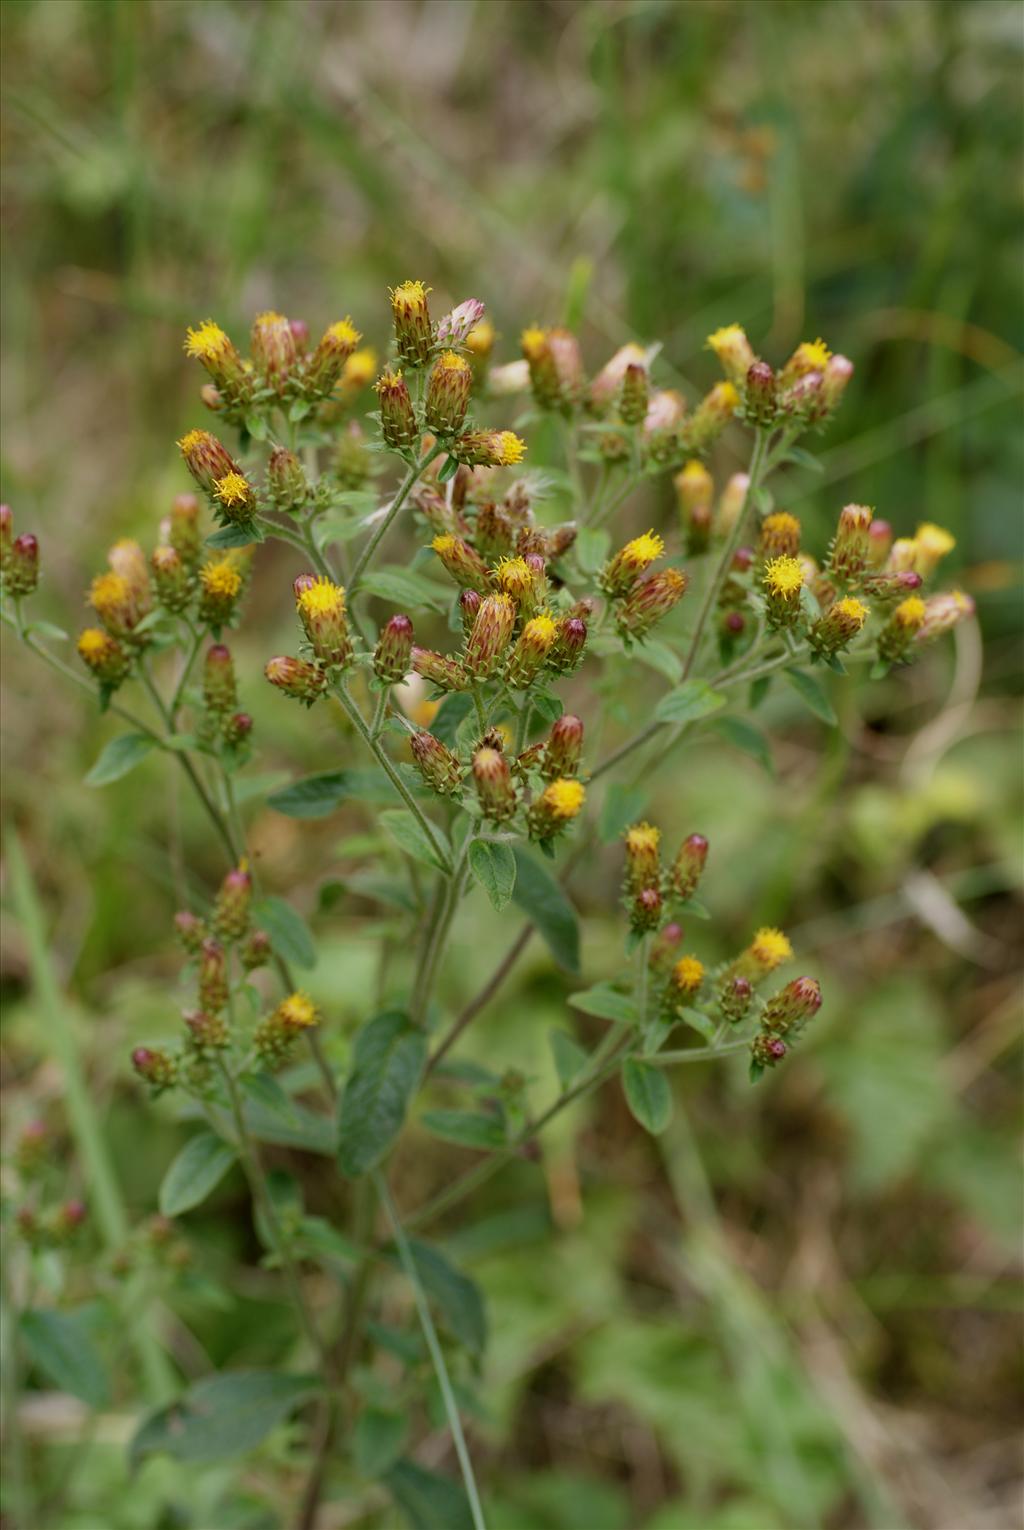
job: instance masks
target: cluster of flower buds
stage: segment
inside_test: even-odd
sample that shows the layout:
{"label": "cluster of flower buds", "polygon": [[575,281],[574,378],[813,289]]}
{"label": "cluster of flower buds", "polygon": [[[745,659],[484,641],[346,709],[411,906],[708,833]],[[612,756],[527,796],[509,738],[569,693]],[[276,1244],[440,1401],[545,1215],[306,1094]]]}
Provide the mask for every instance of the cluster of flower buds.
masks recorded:
{"label": "cluster of flower buds", "polygon": [[[73,1243],[87,1217],[86,1205],[80,1199],[62,1199],[54,1204],[49,1198],[52,1191],[53,1167],[62,1161],[53,1132],[45,1120],[32,1119],[23,1126],[15,1140],[11,1166],[17,1171],[17,1190],[18,1200],[15,1221],[18,1232],[24,1240],[37,1250],[65,1247]],[[11,1189],[14,1185],[5,1187],[5,1201]]]}
{"label": "cluster of flower buds", "polygon": [[640,821],[626,830],[625,838],[624,893],[634,935],[660,931],[672,904],[683,905],[694,895],[702,877],[708,854],[708,842],[702,834],[692,834],[684,839],[670,867],[663,867],[660,852],[661,832],[655,825]]}
{"label": "cluster of flower buds", "polygon": [[744,330],[737,324],[730,324],[717,330],[707,338],[707,346],[715,353],[730,386],[735,390],[738,409],[750,423],[766,429],[779,425],[786,426],[820,424],[834,413],[853,374],[853,365],[846,357],[833,354],[821,340],[802,343],[778,372],[755,354]]}
{"label": "cluster of flower buds", "polygon": [[33,594],[37,588],[39,576],[39,548],[37,539],[31,532],[14,536],[13,513],[8,505],[0,505],[0,590],[16,599]]}
{"label": "cluster of flower buds", "polygon": [[599,576],[600,586],[613,603],[617,628],[626,641],[642,641],[650,631],[678,602],[686,591],[688,580],[684,572],[672,567],[650,572],[651,565],[665,553],[662,538],[651,531],[629,541],[607,561]]}
{"label": "cluster of flower buds", "polygon": [[760,1077],[766,1068],[775,1066],[785,1056],[792,1041],[809,1019],[819,1011],[822,1000],[820,986],[816,979],[804,976],[793,980],[766,1002],[760,1016],[759,1029],[751,1044],[751,1077],[755,1080]]}
{"label": "cluster of flower buds", "polygon": [[27,1201],[18,1207],[15,1217],[15,1222],[19,1235],[35,1250],[66,1248],[74,1242],[87,1217],[86,1203],[78,1199],[71,1199],[57,1205],[41,1207]]}
{"label": "cluster of flower buds", "polygon": [[[325,577],[307,573],[297,577],[293,585],[297,611],[306,641],[306,657],[274,656],[264,667],[265,678],[286,695],[309,706],[325,693],[331,681],[353,662],[354,650],[346,612],[344,588]],[[411,623],[409,634],[411,648]]]}
{"label": "cluster of flower buds", "polygon": [[303,320],[292,320],[271,310],[256,316],[250,331],[250,357],[244,358],[226,332],[211,319],[188,329],[184,345],[187,354],[200,362],[211,379],[200,395],[209,409],[238,424],[247,424],[249,416],[278,406],[301,412],[331,398],[362,338],[349,317],[334,322],[327,328],[315,346],[311,346],[309,327]]}

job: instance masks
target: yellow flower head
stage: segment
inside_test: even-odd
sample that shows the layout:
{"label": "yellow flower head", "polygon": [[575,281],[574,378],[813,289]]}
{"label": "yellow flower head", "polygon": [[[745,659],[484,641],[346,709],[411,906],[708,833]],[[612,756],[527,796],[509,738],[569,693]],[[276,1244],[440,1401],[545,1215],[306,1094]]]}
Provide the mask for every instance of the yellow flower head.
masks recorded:
{"label": "yellow flower head", "polygon": [[672,974],[674,987],[683,994],[693,994],[699,989],[703,981],[705,970],[703,963],[698,959],[692,956],[684,956],[674,965]]}
{"label": "yellow flower head", "polygon": [[233,507],[247,505],[251,500],[251,489],[243,474],[232,471],[215,481],[214,495],[224,506]]}
{"label": "yellow flower head", "polygon": [[860,600],[851,596],[846,596],[837,601],[833,609],[838,617],[847,625],[855,625],[858,630],[864,625],[869,613],[868,607]]}
{"label": "yellow flower head", "polygon": [[797,597],[804,581],[803,567],[798,559],[791,556],[784,555],[773,559],[767,564],[764,574],[764,583],[770,594],[780,599],[788,600]]}
{"label": "yellow flower head", "polygon": [[487,319],[483,319],[469,331],[465,342],[466,346],[475,357],[482,358],[488,356],[493,348],[496,337],[496,332],[492,323]]}
{"label": "yellow flower head", "polygon": [[894,610],[892,620],[899,626],[905,630],[915,632],[919,629],[924,621],[926,613],[925,601],[919,596],[913,595],[901,602]]}
{"label": "yellow flower head", "polygon": [[665,553],[665,545],[661,537],[655,533],[653,529],[628,542],[622,550],[622,556],[625,562],[642,570]]}
{"label": "yellow flower head", "polygon": [[516,464],[521,461],[526,451],[526,443],[509,429],[493,433],[492,449],[495,465],[507,466]]}
{"label": "yellow flower head", "polygon": [[546,612],[541,612],[526,623],[523,628],[520,640],[524,644],[542,649],[546,652],[552,644],[557,634],[557,625],[554,619]]}
{"label": "yellow flower head", "polygon": [[762,523],[762,532],[768,535],[777,534],[786,537],[795,536],[799,539],[801,528],[799,520],[790,513],[783,511],[770,513]]}
{"label": "yellow flower head", "polygon": [[360,333],[353,324],[350,315],[331,324],[326,331],[324,338],[327,342],[350,349],[357,345],[362,337]]}
{"label": "yellow flower head", "polygon": [[311,584],[302,589],[297,599],[297,608],[303,616],[314,619],[325,617],[333,617],[343,612],[345,607],[345,593],[344,588],[321,576]]}
{"label": "yellow flower head", "polygon": [[452,534],[443,533],[435,536],[432,541],[431,546],[433,550],[443,557],[454,552],[458,544],[459,539]]}
{"label": "yellow flower head", "polygon": [[711,476],[704,464],[698,459],[689,459],[676,477],[681,481],[687,483],[699,483],[703,487],[711,488],[712,482]]}
{"label": "yellow flower head", "polygon": [[91,583],[90,594],[90,602],[98,614],[104,619],[130,604],[132,593],[130,583],[123,575],[110,571],[96,576]]}
{"label": "yellow flower head", "polygon": [[531,326],[523,331],[521,337],[521,346],[524,356],[529,360],[537,360],[547,349],[548,331],[538,326]]}
{"label": "yellow flower head", "polygon": [[345,362],[341,380],[345,387],[352,389],[365,387],[373,380],[377,365],[377,354],[370,346],[354,352]]}
{"label": "yellow flower head", "polygon": [[112,641],[109,635],[100,629],[96,628],[88,628],[83,630],[77,641],[77,652],[87,664],[96,662],[102,659],[108,651]]}
{"label": "yellow flower head", "polygon": [[739,325],[734,323],[720,328],[707,337],[706,347],[719,354],[733,345],[746,339],[745,330]]}
{"label": "yellow flower head", "polygon": [[661,834],[658,828],[645,821],[631,826],[626,832],[625,836],[628,853],[634,854],[657,855]]}
{"label": "yellow flower head", "polygon": [[585,799],[585,789],[578,781],[571,779],[557,779],[549,784],[542,794],[543,802],[554,817],[565,820],[571,820],[578,815]]}
{"label": "yellow flower head", "polygon": [[315,1026],[318,1018],[315,1005],[308,995],[300,991],[292,994],[284,999],[277,1008],[276,1017],[285,1028],[296,1030],[306,1029]]}
{"label": "yellow flower head", "polygon": [[184,348],[186,355],[205,362],[221,360],[230,350],[233,344],[227,334],[212,320],[205,320],[196,328],[188,327]]}
{"label": "yellow flower head", "polygon": [[403,382],[403,374],[401,370],[396,370],[386,366],[374,386],[375,391],[382,394],[395,388]]}
{"label": "yellow flower head", "polygon": [[784,933],[776,928],[764,927],[756,932],[750,948],[750,954],[758,966],[766,972],[772,971],[794,955],[791,943]]}
{"label": "yellow flower head", "polygon": [[933,573],[938,564],[956,545],[955,539],[948,531],[933,523],[922,523],[918,528],[913,539],[915,568],[924,578]]}
{"label": "yellow flower head", "polygon": [[204,564],[199,571],[199,577],[205,593],[224,601],[234,600],[241,589],[243,579],[227,557]]}
{"label": "yellow flower head", "polygon": [[397,287],[389,290],[393,310],[396,315],[413,315],[425,312],[427,296],[430,290],[420,280],[410,280],[402,283]]}
{"label": "yellow flower head", "polygon": [[183,455],[188,457],[190,453],[204,446],[211,438],[210,433],[200,429],[192,429],[176,443]]}
{"label": "yellow flower head", "polygon": [[706,396],[702,403],[714,409],[731,415],[739,406],[740,402],[739,392],[731,381],[724,381],[716,384]]}
{"label": "yellow flower head", "polygon": [[449,372],[461,375],[471,372],[470,364],[462,356],[451,350],[447,350],[438,357],[435,366],[440,372]]}
{"label": "yellow flower head", "polygon": [[254,327],[259,326],[271,326],[288,323],[286,316],[274,310],[268,310],[258,314],[254,321]]}
{"label": "yellow flower head", "polygon": [[523,557],[505,557],[500,560],[494,571],[494,578],[500,590],[515,600],[521,601],[532,595],[534,584],[534,573]]}
{"label": "yellow flower head", "polygon": [[803,342],[797,349],[789,365],[795,364],[801,373],[813,371],[823,371],[832,354],[822,339],[819,338],[812,342]]}

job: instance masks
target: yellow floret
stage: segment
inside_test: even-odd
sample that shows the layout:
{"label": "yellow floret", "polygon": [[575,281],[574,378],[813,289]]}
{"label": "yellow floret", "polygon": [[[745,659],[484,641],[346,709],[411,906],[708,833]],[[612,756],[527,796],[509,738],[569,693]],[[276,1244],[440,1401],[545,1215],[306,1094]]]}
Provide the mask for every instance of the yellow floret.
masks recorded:
{"label": "yellow floret", "polygon": [[225,599],[233,599],[239,593],[242,583],[241,576],[226,557],[204,565],[200,570],[199,577],[204,589],[208,594]]}
{"label": "yellow floret", "polygon": [[746,340],[745,330],[739,325],[734,323],[729,325],[721,327],[708,336],[705,345],[717,354],[738,340]]}
{"label": "yellow floret", "polygon": [[90,593],[91,604],[101,616],[125,605],[131,599],[131,588],[128,580],[118,573],[108,572],[96,576],[92,581]]}
{"label": "yellow floret", "polygon": [[199,429],[193,429],[176,443],[182,453],[186,456],[212,439],[209,432]]}
{"label": "yellow floret", "polygon": [[585,789],[578,781],[570,779],[559,779],[550,783],[545,789],[542,795],[544,804],[557,817],[568,820],[578,815],[585,799]]}
{"label": "yellow floret", "polygon": [[308,995],[302,992],[295,992],[281,1002],[277,1010],[277,1017],[285,1027],[297,1030],[309,1028],[317,1024],[317,1013],[315,1005]]}
{"label": "yellow floret", "polygon": [[449,350],[442,353],[435,364],[440,371],[448,371],[463,374],[471,371],[470,365],[464,358],[454,351]]}
{"label": "yellow floret", "polygon": [[402,382],[403,374],[400,369],[396,371],[386,366],[373,388],[379,393],[396,387]]}
{"label": "yellow floret", "polygon": [[286,316],[274,310],[267,310],[257,315],[254,321],[254,326],[259,325],[273,325],[288,322]]}
{"label": "yellow floret", "polygon": [[356,346],[362,337],[360,333],[354,326],[349,315],[343,319],[335,322],[329,326],[325,334],[326,339],[344,346]]}
{"label": "yellow floret", "polygon": [[523,629],[522,640],[540,647],[548,648],[554,641],[557,631],[557,624],[550,615],[542,612],[527,622]]}
{"label": "yellow floret", "polygon": [[521,598],[533,589],[533,572],[523,557],[505,557],[500,560],[494,571],[494,576],[500,590],[508,595]]}
{"label": "yellow floret", "polygon": [[788,599],[798,594],[804,582],[803,568],[799,560],[789,556],[781,556],[769,561],[765,569],[764,582],[771,593],[778,597]]}
{"label": "yellow floret", "polygon": [[488,319],[483,319],[469,331],[465,343],[468,349],[476,356],[484,357],[488,355],[493,347],[496,336],[496,332],[492,323]]}
{"label": "yellow floret", "polygon": [[793,956],[791,943],[785,934],[776,928],[764,927],[756,932],[749,951],[756,963],[766,971],[771,971]]}
{"label": "yellow floret", "polygon": [[100,629],[94,628],[88,628],[83,630],[77,641],[77,649],[81,657],[87,662],[99,660],[105,655],[111,642],[110,637]]}
{"label": "yellow floret", "polygon": [[319,577],[310,585],[302,590],[297,599],[297,608],[305,615],[312,618],[335,615],[344,610],[345,600],[344,588],[335,584],[325,577]]}
{"label": "yellow floret", "polygon": [[823,340],[819,338],[812,342],[803,342],[798,348],[796,354],[805,370],[810,371],[819,371],[824,369],[832,354]]}
{"label": "yellow floret", "polygon": [[443,557],[455,551],[458,540],[453,534],[443,533],[435,536],[431,542],[432,549]]}
{"label": "yellow floret", "polygon": [[915,595],[907,598],[896,607],[893,613],[893,621],[900,626],[915,632],[923,623],[926,613],[925,601],[920,597]]}
{"label": "yellow floret", "polygon": [[858,627],[862,627],[869,614],[869,608],[856,597],[846,596],[836,602],[834,610],[844,621],[855,622]]}
{"label": "yellow floret", "polygon": [[425,309],[427,294],[431,289],[426,287],[422,281],[416,280],[411,280],[401,283],[396,289],[390,289],[390,296],[394,312],[408,313]]}
{"label": "yellow floret", "polygon": [[543,353],[547,344],[547,331],[537,326],[530,326],[521,333],[521,347],[524,355],[530,360],[538,359]]}
{"label": "yellow floret", "polygon": [[767,515],[762,524],[762,531],[770,535],[773,533],[782,534],[790,533],[799,536],[801,529],[801,525],[798,519],[784,510]]}
{"label": "yellow floret", "polygon": [[633,539],[625,545],[622,551],[623,559],[632,564],[646,566],[663,555],[666,548],[662,538],[651,530]]}
{"label": "yellow floret", "polygon": [[660,842],[661,834],[658,828],[644,821],[631,826],[627,831],[625,837],[628,851],[635,853],[656,853]]}
{"label": "yellow floret", "polygon": [[231,341],[225,332],[212,320],[205,320],[196,328],[188,328],[184,349],[188,356],[205,361],[218,359],[231,345]]}
{"label": "yellow floret", "polygon": [[377,363],[376,351],[368,347],[356,351],[346,360],[342,374],[342,383],[350,388],[366,386],[373,379]]}
{"label": "yellow floret", "polygon": [[673,980],[675,985],[679,990],[692,993],[698,989],[703,981],[705,969],[703,964],[697,958],[690,956],[683,956],[673,967]]}
{"label": "yellow floret", "polygon": [[689,459],[677,476],[685,482],[692,481],[698,481],[702,484],[711,482],[711,476],[704,464],[698,459]]}
{"label": "yellow floret", "polygon": [[214,487],[214,494],[221,503],[227,506],[247,505],[251,497],[251,489],[243,474],[232,471],[216,481]]}
{"label": "yellow floret", "polygon": [[492,447],[496,464],[504,466],[513,465],[521,461],[526,451],[526,443],[513,432],[509,430],[493,432],[492,439]]}

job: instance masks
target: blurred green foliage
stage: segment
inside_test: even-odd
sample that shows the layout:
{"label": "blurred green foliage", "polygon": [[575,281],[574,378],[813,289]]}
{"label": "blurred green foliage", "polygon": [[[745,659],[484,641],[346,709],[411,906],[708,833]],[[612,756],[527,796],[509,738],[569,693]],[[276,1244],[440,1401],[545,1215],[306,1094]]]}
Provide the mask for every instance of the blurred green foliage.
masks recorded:
{"label": "blurred green foliage", "polygon": [[[43,614],[70,627],[88,576],[115,535],[143,536],[185,479],[172,440],[201,418],[181,333],[207,313],[243,334],[254,311],[271,305],[318,325],[350,311],[373,344],[385,340],[385,285],[421,275],[445,298],[483,297],[512,357],[524,322],[577,317],[593,364],[626,338],[661,341],[660,376],[694,395],[715,376],[704,335],[737,319],[773,359],[817,332],[857,363],[855,383],[821,450],[823,475],[796,474],[786,491],[819,551],[844,500],[869,501],[903,533],[934,519],[957,535],[956,571],[979,604],[985,661],[972,629],[912,672],[847,700],[839,732],[828,735],[781,694],[768,701],[776,776],[704,734],[651,789],[650,811],[713,838],[706,897],[720,919],[687,935],[711,959],[758,921],[783,922],[828,999],[800,1057],[753,1093],[738,1068],[681,1081],[695,1140],[640,1141],[614,1086],[552,1130],[543,1164],[511,1167],[447,1233],[501,1315],[479,1384],[475,1440],[497,1530],[772,1530],[776,1526],[1008,1526],[1014,1519],[1012,1266],[1022,1228],[1012,1136],[1017,1105],[1020,788],[1020,219],[1013,184],[1021,147],[1020,9],[1009,3],[806,0],[298,4],[217,0],[7,0],[2,8],[4,97],[3,496],[43,543]],[[110,728],[5,644],[5,811],[21,825],[52,920],[54,958],[73,999],[80,1046],[131,1214],[144,1217],[184,1132],[169,1106],[151,1110],[124,1077],[126,1050],[176,1024],[169,922],[182,875],[212,884],[218,859],[156,759],[105,793],[79,784]],[[32,1436],[36,1471],[58,1500],[61,1530],[274,1527],[287,1512],[287,1429],[265,1451],[260,1474],[148,1461],[127,1491],[121,1437],[134,1397],[120,1395],[113,1427],[76,1449],[73,1430]],[[309,986],[333,1019],[333,1056],[374,1001],[379,920],[344,882],[351,859],[384,853],[355,807],[313,826],[263,812],[254,825],[267,880],[311,913],[322,951]],[[279,1360],[288,1317],[261,1279],[238,1273],[254,1252],[241,1182],[232,1177],[186,1224],[196,1271],[176,1301],[185,1371]],[[258,717],[263,785],[334,764],[348,746],[335,719],[268,701],[258,672],[289,616],[282,551],[261,563],[240,643],[244,704]],[[565,1009],[566,982],[537,945],[467,1039],[466,1054],[554,1080],[547,1031],[591,1024]],[[62,1094],[16,925],[4,921],[9,1128],[40,1112],[62,1126]],[[587,981],[609,975],[619,957],[613,846],[578,879]],[[462,924],[441,997],[455,1004],[487,977],[509,926],[476,899]],[[419,1134],[395,1173],[404,1205],[435,1188],[467,1155]],[[166,825],[183,820],[185,866],[167,868]],[[317,1207],[316,1162],[281,1154]],[[391,1526],[393,1512],[371,1494],[355,1524]],[[715,470],[739,466],[726,442]]]}

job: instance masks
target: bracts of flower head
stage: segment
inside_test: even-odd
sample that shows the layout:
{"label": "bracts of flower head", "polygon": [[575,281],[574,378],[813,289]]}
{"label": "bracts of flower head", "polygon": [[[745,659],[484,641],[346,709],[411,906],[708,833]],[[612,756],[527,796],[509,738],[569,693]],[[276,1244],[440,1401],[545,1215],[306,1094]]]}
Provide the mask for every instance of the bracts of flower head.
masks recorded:
{"label": "bracts of flower head", "polygon": [[239,866],[230,870],[222,881],[215,901],[212,920],[214,931],[221,940],[232,942],[241,940],[248,928],[250,906],[252,901],[252,879],[247,862],[243,859]]}
{"label": "bracts of flower head", "polygon": [[578,774],[581,759],[584,730],[581,718],[565,712],[553,725],[539,761],[540,775],[549,782],[559,778],[572,778]]}
{"label": "bracts of flower head", "polygon": [[196,327],[188,329],[184,347],[186,354],[202,363],[216,388],[230,402],[238,402],[249,394],[251,386],[242,357],[226,333],[213,320],[205,320]]}
{"label": "bracts of flower head", "polygon": [[201,550],[201,541],[199,523],[199,503],[195,495],[187,493],[175,496],[169,514],[161,523],[161,537],[179,556],[190,573],[194,573],[199,561]]}
{"label": "bracts of flower head", "polygon": [[259,1022],[253,1033],[253,1045],[257,1055],[263,1062],[271,1066],[280,1062],[290,1051],[301,1033],[319,1024],[319,1014],[313,1002],[305,993],[295,992],[284,999],[271,1014]]}
{"label": "bracts of flower head", "polygon": [[264,671],[266,679],[286,695],[309,706],[324,694],[329,680],[325,671],[318,666],[303,659],[287,656],[276,656],[267,662]]}
{"label": "bracts of flower head", "polygon": [[524,689],[530,685],[544,667],[557,635],[556,621],[547,612],[541,612],[526,622],[509,656],[506,672],[508,682],[513,688]]}
{"label": "bracts of flower head", "polygon": [[527,448],[525,442],[510,430],[493,430],[481,429],[466,432],[458,436],[450,444],[451,455],[459,462],[468,466],[489,466],[494,467],[514,465],[522,460]]}
{"label": "bracts of flower head", "polygon": [[163,1049],[141,1046],[134,1049],[131,1054],[132,1065],[136,1072],[150,1087],[155,1096],[174,1086],[178,1078],[178,1060]]}
{"label": "bracts of flower head", "polygon": [[841,584],[856,583],[868,565],[871,553],[871,539],[870,528],[874,513],[870,507],[851,503],[842,509],[829,554],[828,569],[831,576]]}
{"label": "bracts of flower head", "polygon": [[973,616],[976,607],[973,598],[961,591],[951,591],[930,596],[924,601],[925,609],[924,618],[914,638],[915,647],[919,648],[935,640],[950,630],[961,621]]}
{"label": "bracts of flower head", "polygon": [[674,568],[667,568],[649,574],[637,581],[616,611],[616,625],[621,635],[639,641],[683,598],[689,581],[685,572]]}
{"label": "bracts of flower head", "polygon": [[483,746],[476,751],[472,760],[472,773],[480,805],[484,818],[496,823],[505,821],[515,814],[518,799],[512,781],[509,763],[502,752],[490,746]]}
{"label": "bracts of flower head", "polygon": [[624,873],[626,895],[634,895],[645,887],[659,887],[661,879],[660,846],[661,831],[655,826],[646,822],[640,822],[629,827],[624,835],[626,854]]}
{"label": "bracts of flower head", "polygon": [[808,642],[813,651],[821,657],[828,658],[846,648],[862,629],[869,614],[868,607],[856,597],[846,596],[832,603],[823,615],[810,626],[808,633]]}
{"label": "bracts of flower head", "polygon": [[[312,355],[306,364],[303,379],[303,391],[323,395],[330,394],[338,381],[345,377],[347,365],[354,354],[362,336],[354,326],[350,317],[346,317],[330,325],[325,331]],[[360,385],[369,381],[369,368]]]}
{"label": "bracts of flower head", "polygon": [[565,830],[581,811],[585,798],[585,788],[576,779],[558,778],[546,784],[544,789],[534,800],[527,813],[527,824],[530,837],[543,845],[549,843]]}
{"label": "bracts of flower head", "polygon": [[374,387],[378,395],[382,437],[386,444],[396,450],[408,449],[418,440],[419,432],[410,394],[401,371],[385,368]]}
{"label": "bracts of flower head", "polygon": [[784,555],[771,560],[765,567],[762,580],[765,598],[765,609],[768,625],[775,630],[795,627],[800,620],[802,613],[801,593],[804,583],[804,572],[802,564],[797,558]]}
{"label": "bracts of flower head", "polygon": [[227,1005],[229,994],[228,972],[224,948],[220,941],[209,936],[201,945],[199,955],[198,991],[201,1008],[209,1013],[218,1013]]}
{"label": "bracts of flower head", "polygon": [[565,675],[573,672],[581,662],[585,652],[588,634],[587,622],[582,616],[569,613],[560,619],[554,641],[548,655],[548,668],[556,674]]}
{"label": "bracts of flower head", "polygon": [[191,571],[175,548],[167,544],[160,544],[154,550],[149,561],[158,602],[166,610],[176,614],[184,611],[190,602],[193,591],[193,582]]}
{"label": "bracts of flower head", "polygon": [[440,794],[445,795],[457,792],[461,786],[464,773],[463,767],[457,756],[440,740],[425,729],[411,735],[409,741],[414,765],[427,785]]}
{"label": "bracts of flower head", "polygon": [[175,935],[184,952],[190,956],[197,956],[204,941],[210,934],[205,921],[188,910],[181,910],[175,914],[173,923]]}
{"label": "bracts of flower head", "polygon": [[424,367],[430,358],[434,343],[434,334],[427,301],[429,290],[422,281],[409,279],[390,291],[396,346],[400,362],[413,369]]}
{"label": "bracts of flower head", "polygon": [[705,868],[709,849],[708,841],[702,834],[694,833],[684,839],[672,865],[669,876],[670,886],[675,897],[684,902],[691,898],[697,890]]}
{"label": "bracts of flower head", "polygon": [[136,634],[135,630],[151,609],[148,581],[143,589],[133,583],[127,576],[112,569],[93,578],[89,597],[90,603],[106,630],[111,636],[130,643],[141,644],[147,640],[144,633]]}
{"label": "bracts of flower head", "polygon": [[304,575],[296,579],[294,587],[298,614],[307,640],[317,661],[328,670],[341,670],[351,663],[354,653],[345,610],[345,593],[343,588],[326,578]]}
{"label": "bracts of flower head", "polygon": [[794,558],[799,554],[802,528],[799,520],[788,512],[779,511],[768,514],[761,523],[757,555],[765,562],[784,556]]}
{"label": "bracts of flower head", "polygon": [[268,310],[256,316],[251,327],[250,346],[253,365],[262,386],[282,397],[286,394],[289,381],[298,364],[299,355],[295,334],[287,317],[275,311]]}
{"label": "bracts of flower head", "polygon": [[2,553],[0,564],[0,584],[6,593],[16,598],[29,596],[37,589],[39,578],[39,546],[37,538],[31,533],[24,533],[13,537],[13,518],[9,506],[1,506],[0,515],[0,546]]}
{"label": "bracts of flower head", "polygon": [[749,979],[742,975],[727,975],[718,992],[718,1010],[723,1020],[735,1024],[744,1018],[750,1009],[753,997],[753,987]]}
{"label": "bracts of flower head", "polygon": [[520,614],[528,616],[539,610],[547,598],[548,590],[544,560],[536,554],[501,559],[493,571],[493,581],[500,591],[511,599]]}
{"label": "bracts of flower head", "polygon": [[445,533],[435,537],[431,545],[446,570],[460,588],[472,588],[482,595],[491,588],[487,566],[478,552],[463,539],[454,535]]}
{"label": "bracts of flower head", "polygon": [[310,499],[310,486],[302,465],[294,453],[284,446],[276,446],[271,453],[267,468],[267,485],[270,499],[275,509],[292,514],[300,512]]}
{"label": "bracts of flower head", "polygon": [[471,677],[465,668],[457,660],[414,644],[411,651],[410,664],[413,671],[432,683],[440,690],[447,692],[467,691],[471,686]]}
{"label": "bracts of flower head", "polygon": [[401,683],[410,669],[414,632],[413,624],[409,616],[403,613],[396,613],[387,622],[380,633],[373,657],[373,668],[376,676],[382,683],[391,685]]}
{"label": "bracts of flower head", "polygon": [[428,381],[424,415],[426,427],[440,437],[446,437],[459,431],[465,422],[472,384],[472,369],[469,362],[454,351],[448,350],[440,355],[433,365]]}
{"label": "bracts of flower head", "polygon": [[243,578],[230,554],[206,563],[199,570],[200,595],[198,613],[203,624],[210,627],[216,634],[224,626],[230,623],[235,614],[242,591]]}
{"label": "bracts of flower head", "polygon": [[237,705],[237,686],[234,665],[229,649],[220,643],[210,646],[205,657],[203,673],[203,701],[208,712],[221,716],[232,712]]}
{"label": "bracts of flower head", "polygon": [[760,1029],[751,1044],[751,1077],[756,1080],[767,1067],[775,1066],[786,1054],[788,1046],[810,1018],[818,1012],[823,1001],[818,981],[807,976],[794,979],[768,1001],[760,1017]]}

